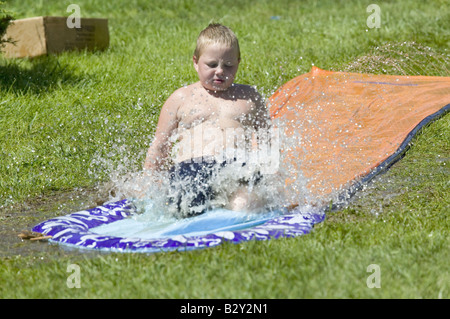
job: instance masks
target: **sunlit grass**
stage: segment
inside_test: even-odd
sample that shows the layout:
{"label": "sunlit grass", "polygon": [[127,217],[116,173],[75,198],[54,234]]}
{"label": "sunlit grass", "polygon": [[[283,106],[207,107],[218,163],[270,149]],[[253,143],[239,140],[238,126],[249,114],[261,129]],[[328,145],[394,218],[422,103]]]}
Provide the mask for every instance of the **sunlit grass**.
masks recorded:
{"label": "sunlit grass", "polygon": [[[243,60],[238,71],[237,82],[255,85],[266,98],[289,79],[309,71],[312,65],[325,69],[361,72],[449,76],[448,71],[449,11],[445,1],[423,2],[417,1],[381,2],[382,22],[380,29],[368,29],[366,4],[358,1],[229,1],[223,4],[198,1],[80,1],[83,17],[108,17],[112,44],[106,52],[72,52],[30,60],[0,60],[0,207],[13,208],[33,198],[80,187],[93,187],[115,170],[130,171],[139,169],[153,134],[161,105],[174,89],[197,80],[191,58],[198,32],[213,20],[231,26],[240,39]],[[448,115],[429,126],[418,137],[405,157],[358,196],[347,208],[332,213],[308,235],[298,238],[224,245],[217,248],[192,252],[145,255],[121,255],[81,256],[77,254],[21,256],[3,258],[0,265],[0,296],[16,298],[92,297],[113,298],[383,298],[448,298],[448,238],[450,131],[450,119]],[[43,15],[67,15],[65,2],[58,1],[8,1],[7,8],[19,18]],[[67,289],[67,266],[70,262],[80,264],[82,278],[82,289]],[[381,265],[382,289],[369,289],[366,284],[369,264]],[[419,48],[420,62],[398,64],[404,53],[400,43],[417,43],[408,48],[409,53]],[[397,64],[382,63],[393,58]],[[387,52],[394,47],[397,52]]]}

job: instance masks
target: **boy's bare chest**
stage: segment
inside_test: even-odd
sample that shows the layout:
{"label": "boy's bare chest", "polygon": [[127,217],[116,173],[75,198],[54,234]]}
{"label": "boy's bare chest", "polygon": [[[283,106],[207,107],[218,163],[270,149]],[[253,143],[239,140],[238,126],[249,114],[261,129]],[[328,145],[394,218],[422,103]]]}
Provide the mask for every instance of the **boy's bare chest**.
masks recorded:
{"label": "boy's bare chest", "polygon": [[247,125],[248,120],[250,115],[253,110],[253,104],[248,101],[242,100],[223,101],[214,99],[211,99],[197,103],[193,101],[186,101],[186,103],[180,106],[177,113],[180,127],[188,129],[199,124],[207,122],[213,125],[224,126],[233,125],[232,123],[240,125]]}

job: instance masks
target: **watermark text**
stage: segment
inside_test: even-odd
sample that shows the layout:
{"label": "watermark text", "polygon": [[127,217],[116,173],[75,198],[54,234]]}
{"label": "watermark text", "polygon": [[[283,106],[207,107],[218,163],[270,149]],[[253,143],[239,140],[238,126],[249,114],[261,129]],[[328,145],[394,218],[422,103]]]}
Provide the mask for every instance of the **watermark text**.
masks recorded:
{"label": "watermark text", "polygon": [[367,13],[371,13],[368,17],[366,21],[366,24],[368,28],[380,28],[381,24],[381,9],[378,5],[374,4],[369,4],[371,5],[367,6],[366,11]]}
{"label": "watermark text", "polygon": [[70,4],[67,8],[67,12],[71,12],[66,21],[66,23],[67,27],[71,29],[76,28],[81,28],[81,10],[79,6],[75,4]]}
{"label": "watermark text", "polygon": [[76,264],[69,264],[67,267],[67,272],[70,273],[71,273],[68,277],[66,283],[68,288],[81,288],[80,271],[80,266]]}
{"label": "watermark text", "polygon": [[381,288],[381,270],[379,265],[375,264],[372,264],[367,267],[367,272],[371,272],[372,274],[367,277],[366,283],[368,288]]}

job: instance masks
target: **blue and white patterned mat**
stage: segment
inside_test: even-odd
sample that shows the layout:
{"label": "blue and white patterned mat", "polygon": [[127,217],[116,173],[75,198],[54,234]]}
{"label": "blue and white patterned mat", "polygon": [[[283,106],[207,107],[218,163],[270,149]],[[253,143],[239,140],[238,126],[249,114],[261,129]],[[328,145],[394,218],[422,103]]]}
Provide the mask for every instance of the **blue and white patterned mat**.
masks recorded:
{"label": "blue and white patterned mat", "polygon": [[283,237],[294,237],[309,233],[315,224],[324,220],[325,216],[324,210],[292,211],[288,212],[281,210],[250,216],[244,213],[230,211],[222,209],[213,210],[202,215],[181,220],[149,223],[134,218],[135,207],[130,200],[123,200],[94,208],[51,219],[37,225],[31,230],[51,236],[50,242],[57,243],[67,246],[105,251],[122,252],[136,252],[151,253],[155,252],[177,250],[181,251],[199,249],[216,246],[224,242],[238,243],[250,240],[265,240]]}

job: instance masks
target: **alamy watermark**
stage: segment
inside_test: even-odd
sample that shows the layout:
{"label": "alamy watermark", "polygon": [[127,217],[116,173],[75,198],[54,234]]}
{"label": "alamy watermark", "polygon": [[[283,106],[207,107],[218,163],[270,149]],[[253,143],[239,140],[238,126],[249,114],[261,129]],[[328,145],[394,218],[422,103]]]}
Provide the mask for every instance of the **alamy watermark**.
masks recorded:
{"label": "alamy watermark", "polygon": [[366,21],[366,24],[368,28],[380,28],[381,24],[381,9],[378,5],[374,4],[369,4],[371,5],[367,6],[366,11],[367,13],[371,13],[368,17]]}
{"label": "alamy watermark", "polygon": [[69,264],[66,271],[71,274],[67,277],[66,284],[68,288],[81,288],[81,287],[80,266],[76,264]]}
{"label": "alamy watermark", "polygon": [[76,28],[81,28],[81,10],[79,6],[75,4],[70,4],[67,8],[67,12],[71,12],[73,14],[70,14],[66,21],[66,23],[67,27],[71,29]]}
{"label": "alamy watermark", "polygon": [[262,174],[274,174],[278,171],[280,163],[280,133],[278,128],[272,128],[256,134],[256,144],[249,146],[248,135],[242,127],[221,129],[217,127],[210,127],[196,126],[191,130],[182,132],[179,136],[175,136],[174,139],[181,138],[182,143],[176,147],[177,158],[189,159],[194,162],[197,160],[204,160],[203,154],[217,154],[214,158],[220,162],[230,160],[236,163],[245,163],[249,165],[258,165]]}
{"label": "alamy watermark", "polygon": [[368,288],[381,288],[381,269],[379,265],[377,264],[370,264],[367,268],[367,272],[371,272],[372,274],[367,277],[366,283]]}

